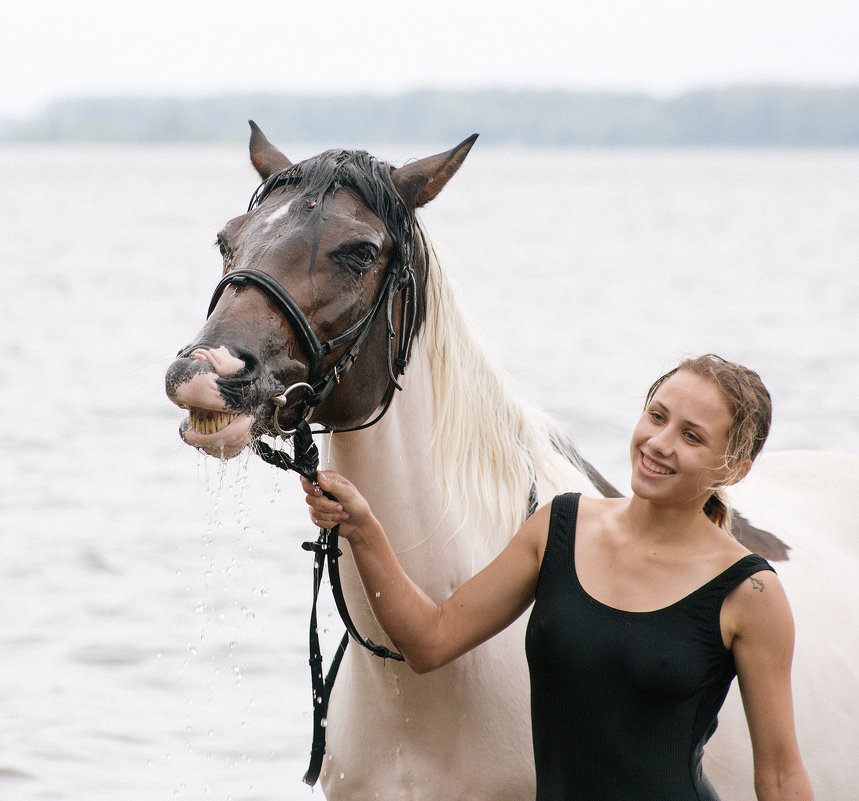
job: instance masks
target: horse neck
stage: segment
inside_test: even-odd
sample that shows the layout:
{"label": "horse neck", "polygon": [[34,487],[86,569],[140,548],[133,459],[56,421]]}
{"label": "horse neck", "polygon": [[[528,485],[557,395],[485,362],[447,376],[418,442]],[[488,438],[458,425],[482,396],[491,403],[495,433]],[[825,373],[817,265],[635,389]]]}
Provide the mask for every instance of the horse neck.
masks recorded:
{"label": "horse neck", "polygon": [[407,509],[414,509],[422,516],[429,514],[436,520],[444,510],[446,493],[441,489],[442,457],[433,435],[433,395],[430,366],[424,348],[417,348],[410,361],[407,373],[400,380],[404,390],[396,394],[386,414],[372,427],[360,431],[331,435],[327,450],[327,465],[348,477],[368,499],[377,516],[391,517],[392,508],[405,508],[399,515],[408,514]]}
{"label": "horse neck", "polygon": [[406,552],[440,544],[466,553],[470,569],[479,567],[503,547],[526,516],[532,484],[547,498],[552,491],[591,487],[581,471],[552,447],[553,425],[540,413],[525,406],[509,393],[503,373],[494,366],[468,328],[454,292],[435,259],[431,260],[427,284],[427,322],[415,343],[402,386],[386,415],[374,426],[359,432],[332,435],[329,445],[329,464],[354,482],[370,502],[397,551]]}

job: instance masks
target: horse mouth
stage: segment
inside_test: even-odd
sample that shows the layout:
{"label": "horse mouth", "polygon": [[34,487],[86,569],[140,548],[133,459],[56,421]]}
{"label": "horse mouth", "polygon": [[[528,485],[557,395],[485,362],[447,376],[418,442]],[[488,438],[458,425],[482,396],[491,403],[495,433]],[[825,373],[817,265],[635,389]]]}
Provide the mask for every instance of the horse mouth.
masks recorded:
{"label": "horse mouth", "polygon": [[217,434],[224,430],[235,420],[240,416],[240,413],[227,412],[193,408],[189,410],[188,426],[197,433],[203,435]]}
{"label": "horse mouth", "polygon": [[215,457],[226,459],[236,456],[251,440],[251,429],[255,418],[247,414],[190,407],[188,418],[180,425],[180,436],[187,444]]}

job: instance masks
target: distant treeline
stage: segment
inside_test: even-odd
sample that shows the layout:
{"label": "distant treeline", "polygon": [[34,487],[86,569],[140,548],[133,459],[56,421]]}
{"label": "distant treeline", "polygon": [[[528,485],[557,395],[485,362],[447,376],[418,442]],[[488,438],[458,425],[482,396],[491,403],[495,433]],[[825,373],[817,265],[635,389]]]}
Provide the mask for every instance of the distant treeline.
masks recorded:
{"label": "distant treeline", "polygon": [[604,146],[856,147],[859,143],[859,86],[843,87],[756,86],[692,91],[665,100],[645,95],[527,90],[415,91],[394,96],[360,95],[307,96],[264,94],[241,94],[204,97],[94,97],[55,102],[26,120],[0,119],[0,140],[38,142],[232,142],[247,139],[247,119],[255,119],[272,141],[326,143],[349,146],[394,142],[455,142],[476,131],[485,142],[543,146]]}

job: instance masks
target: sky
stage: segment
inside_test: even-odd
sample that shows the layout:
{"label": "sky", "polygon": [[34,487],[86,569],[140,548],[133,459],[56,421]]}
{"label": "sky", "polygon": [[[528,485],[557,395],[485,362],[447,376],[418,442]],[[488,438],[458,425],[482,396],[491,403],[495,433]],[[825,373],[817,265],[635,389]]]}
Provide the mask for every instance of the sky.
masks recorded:
{"label": "sky", "polygon": [[325,93],[364,92],[388,94],[419,88],[559,88],[575,90],[635,92],[667,97],[689,89],[773,82],[812,85],[859,84],[859,3],[854,0],[537,0],[513,3],[502,0],[305,0],[229,0],[150,0],[146,2],[19,0],[0,14],[0,115],[26,116],[55,100],[92,95],[188,95],[239,92]]}

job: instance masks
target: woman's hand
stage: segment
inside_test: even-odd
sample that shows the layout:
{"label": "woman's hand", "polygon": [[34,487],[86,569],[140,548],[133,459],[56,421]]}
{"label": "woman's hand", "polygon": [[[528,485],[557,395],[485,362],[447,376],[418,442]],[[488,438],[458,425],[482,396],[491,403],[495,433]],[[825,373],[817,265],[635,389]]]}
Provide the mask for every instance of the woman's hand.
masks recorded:
{"label": "woman's hand", "polygon": [[[331,529],[338,525],[340,536],[347,540],[368,525],[376,522],[368,503],[351,482],[334,471],[319,471],[317,475],[317,484],[313,484],[303,477],[301,479],[302,487],[306,494],[306,502],[310,508],[310,517],[314,524],[322,528]],[[333,499],[326,496],[323,491],[329,493]]]}

